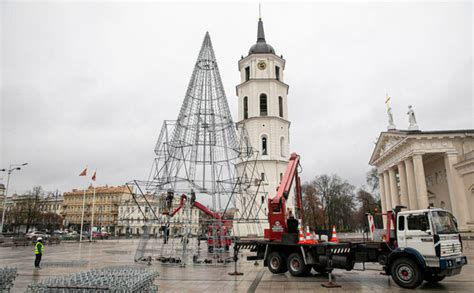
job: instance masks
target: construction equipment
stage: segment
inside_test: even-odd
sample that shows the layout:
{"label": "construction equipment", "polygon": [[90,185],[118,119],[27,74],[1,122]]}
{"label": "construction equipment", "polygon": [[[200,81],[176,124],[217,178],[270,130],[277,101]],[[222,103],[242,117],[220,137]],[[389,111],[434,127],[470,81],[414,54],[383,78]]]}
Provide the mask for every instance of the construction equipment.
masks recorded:
{"label": "construction equipment", "polygon": [[[217,221],[212,225],[208,225],[207,238],[208,250],[211,254],[216,248],[224,248],[227,252],[232,242],[230,235],[230,230],[231,222],[224,219],[222,217],[220,214],[212,211],[208,208],[194,199],[195,200],[191,199],[190,206],[198,209]],[[180,198],[180,202],[178,206],[169,216],[172,217],[178,213],[183,207],[188,200],[188,197],[183,193]]]}
{"label": "construction equipment", "polygon": [[[462,255],[462,243],[455,219],[451,213],[445,210],[436,208],[408,211],[401,211],[406,207],[398,206],[384,214],[386,218],[386,231],[381,241],[343,242],[322,242],[310,244],[303,240],[303,230],[298,231],[298,220],[302,221],[304,215],[301,208],[301,189],[298,171],[299,156],[293,152],[290,158],[287,169],[278,189],[276,196],[268,200],[269,211],[268,218],[270,228],[265,231],[265,240],[240,240],[235,242],[235,249],[250,249],[254,254],[247,257],[248,260],[263,260],[265,265],[273,273],[284,273],[288,271],[294,276],[303,276],[309,274],[312,269],[320,273],[331,272],[334,268],[352,270],[355,264],[369,262],[380,264],[385,274],[391,276],[395,283],[404,288],[417,288],[424,280],[431,283],[439,282],[447,276],[459,274],[462,268],[467,262],[467,257]],[[285,202],[288,196],[293,182],[297,182],[295,188],[297,219],[287,217]],[[339,286],[330,280],[326,286]]]}

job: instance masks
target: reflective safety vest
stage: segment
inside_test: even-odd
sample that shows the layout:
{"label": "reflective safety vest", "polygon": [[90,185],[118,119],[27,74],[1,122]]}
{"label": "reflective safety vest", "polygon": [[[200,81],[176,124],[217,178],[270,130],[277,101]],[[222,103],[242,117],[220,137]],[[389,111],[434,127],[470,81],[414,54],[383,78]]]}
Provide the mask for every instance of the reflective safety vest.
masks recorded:
{"label": "reflective safety vest", "polygon": [[44,254],[44,245],[40,242],[36,242],[34,251],[35,255],[40,254]]}

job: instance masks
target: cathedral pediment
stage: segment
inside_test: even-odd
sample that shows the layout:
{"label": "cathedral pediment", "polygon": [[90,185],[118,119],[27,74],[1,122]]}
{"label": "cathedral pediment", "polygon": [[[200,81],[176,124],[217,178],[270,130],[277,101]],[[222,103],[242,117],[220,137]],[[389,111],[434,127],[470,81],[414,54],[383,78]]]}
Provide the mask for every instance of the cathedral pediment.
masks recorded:
{"label": "cathedral pediment", "polygon": [[376,145],[370,160],[369,164],[371,164],[389,152],[406,138],[406,134],[400,133],[399,133],[382,132],[379,137],[377,141]]}

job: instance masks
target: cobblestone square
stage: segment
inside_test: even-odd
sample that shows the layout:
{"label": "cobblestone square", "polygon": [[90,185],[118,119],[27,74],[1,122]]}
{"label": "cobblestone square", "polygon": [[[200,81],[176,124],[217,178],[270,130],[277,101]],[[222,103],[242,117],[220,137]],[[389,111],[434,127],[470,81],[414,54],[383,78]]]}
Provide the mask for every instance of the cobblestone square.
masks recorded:
{"label": "cobblestone square", "polygon": [[[298,278],[293,277],[288,274],[274,275],[265,268],[261,262],[257,265],[250,261],[245,261],[245,250],[244,257],[239,260],[237,269],[245,274],[241,276],[229,276],[228,273],[233,271],[233,265],[189,265],[184,268],[174,265],[167,265],[154,262],[149,266],[143,265],[152,270],[158,270],[159,276],[155,282],[160,292],[301,292],[319,292],[332,291],[343,292],[347,290],[361,292],[397,292],[405,290],[396,286],[389,277],[380,275],[380,266],[367,264],[365,271],[352,271],[334,270],[335,280],[343,287],[332,289],[325,289],[320,285],[328,280],[326,276],[313,273],[310,277]],[[58,245],[50,245],[46,246],[42,267],[39,271],[33,267],[34,258],[32,246],[22,247],[0,247],[0,263],[4,266],[16,267],[19,271],[12,292],[24,292],[30,283],[51,277],[102,267],[122,265],[136,265],[133,259],[138,240],[104,240],[91,243],[65,242]],[[468,257],[468,265],[464,267],[460,275],[446,279],[438,285],[430,285],[424,284],[415,291],[471,292],[474,284],[474,241],[464,241],[465,253]]]}

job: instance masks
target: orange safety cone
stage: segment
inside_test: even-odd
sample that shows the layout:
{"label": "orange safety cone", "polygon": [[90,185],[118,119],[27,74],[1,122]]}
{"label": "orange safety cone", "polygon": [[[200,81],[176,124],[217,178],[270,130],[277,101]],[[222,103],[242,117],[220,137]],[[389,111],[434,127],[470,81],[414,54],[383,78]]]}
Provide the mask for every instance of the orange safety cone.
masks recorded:
{"label": "orange safety cone", "polygon": [[311,232],[310,234],[309,226],[307,226],[306,232],[305,243],[308,244],[315,244],[316,242],[312,237]]}
{"label": "orange safety cone", "polygon": [[301,222],[301,220],[299,220],[299,228],[298,226],[299,232],[299,239],[298,244],[304,244],[306,243],[305,239],[304,232]]}
{"label": "orange safety cone", "polygon": [[336,230],[336,228],[334,224],[332,231],[332,236],[330,242],[335,243],[339,243],[339,241],[337,237]]}

